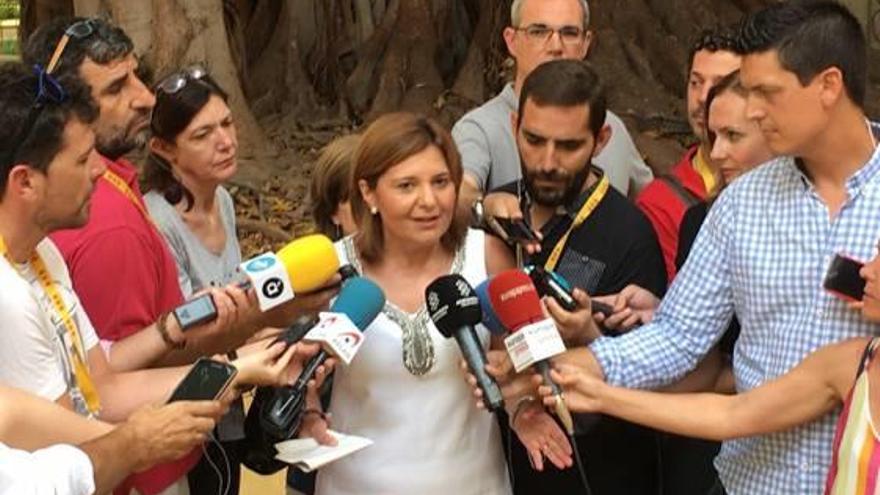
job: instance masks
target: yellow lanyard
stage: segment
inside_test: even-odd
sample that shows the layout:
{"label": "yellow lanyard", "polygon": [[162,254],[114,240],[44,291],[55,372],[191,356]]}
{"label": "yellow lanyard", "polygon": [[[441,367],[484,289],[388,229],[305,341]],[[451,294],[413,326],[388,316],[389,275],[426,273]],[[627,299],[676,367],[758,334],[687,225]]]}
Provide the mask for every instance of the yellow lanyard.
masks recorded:
{"label": "yellow lanyard", "polygon": [[556,244],[544,266],[548,270],[555,270],[563,252],[572,231],[582,225],[586,219],[590,216],[606,194],[609,188],[609,180],[604,174],[600,181],[585,202],[579,211],[572,224],[569,228]]}
{"label": "yellow lanyard", "polygon": [[151,218],[148,213],[143,204],[125,181],[117,174],[111,170],[107,169],[101,177],[113,186],[135,206],[146,219],[151,220]]}
{"label": "yellow lanyard", "polygon": [[[75,378],[74,387],[79,389],[70,391],[74,399],[74,407],[77,407],[76,400],[76,394],[81,392],[87,411],[83,411],[93,416],[97,414],[100,408],[100,402],[96,387],[90,376],[87,365],[87,356],[83,346],[77,326],[50,274],[43,260],[35,249],[29,260],[30,265],[35,272],[39,282],[65,327],[67,335],[74,349],[69,353]],[[10,257],[7,245],[0,236],[0,251],[14,269],[18,270],[17,265]]]}

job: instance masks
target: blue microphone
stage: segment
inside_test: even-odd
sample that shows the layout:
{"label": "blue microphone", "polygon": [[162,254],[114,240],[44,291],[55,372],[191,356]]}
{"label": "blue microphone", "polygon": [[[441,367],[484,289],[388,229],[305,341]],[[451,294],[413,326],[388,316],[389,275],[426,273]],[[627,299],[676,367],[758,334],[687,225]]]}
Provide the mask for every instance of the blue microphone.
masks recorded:
{"label": "blue microphone", "polygon": [[[261,422],[266,431],[280,438],[286,439],[296,431],[304,403],[307,384],[314,376],[317,369],[332,353],[325,347],[309,361],[300,375],[294,385],[276,389],[275,399],[262,411]],[[368,327],[381,311],[386,301],[383,291],[373,281],[357,275],[345,281],[337,298],[331,306],[330,311],[346,317],[362,332]]]}
{"label": "blue microphone", "polygon": [[498,319],[490,300],[488,292],[488,287],[490,280],[485,280],[474,289],[478,298],[482,312],[482,319],[481,323],[489,330],[492,335],[499,336],[506,336],[507,331]]}

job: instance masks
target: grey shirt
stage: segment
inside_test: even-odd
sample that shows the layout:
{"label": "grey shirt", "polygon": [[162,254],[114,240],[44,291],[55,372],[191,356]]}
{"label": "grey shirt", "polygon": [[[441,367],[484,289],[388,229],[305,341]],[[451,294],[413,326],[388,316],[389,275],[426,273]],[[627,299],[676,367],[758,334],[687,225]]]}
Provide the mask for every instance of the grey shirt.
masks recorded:
{"label": "grey shirt", "polygon": [[220,211],[221,218],[226,235],[226,242],[222,252],[218,255],[208,250],[184,222],[177,210],[160,194],[155,191],[151,191],[144,195],[144,200],[151,216],[166,240],[176,261],[178,272],[178,281],[185,299],[195,292],[207,286],[222,286],[234,280],[237,268],[241,261],[240,248],[236,233],[234,206],[231,196],[225,188],[217,187],[216,198]]}
{"label": "grey shirt", "polygon": [[[483,191],[491,190],[521,178],[520,160],[509,116],[518,108],[518,98],[511,84],[507,84],[497,96],[463,116],[453,127],[452,134],[461,155],[464,170],[476,178]],[[631,179],[637,192],[653,179],[651,169],[646,165],[621,119],[609,110],[606,115],[606,123],[610,126],[612,133],[608,144],[592,161],[604,171],[612,186],[624,195],[628,195]]]}

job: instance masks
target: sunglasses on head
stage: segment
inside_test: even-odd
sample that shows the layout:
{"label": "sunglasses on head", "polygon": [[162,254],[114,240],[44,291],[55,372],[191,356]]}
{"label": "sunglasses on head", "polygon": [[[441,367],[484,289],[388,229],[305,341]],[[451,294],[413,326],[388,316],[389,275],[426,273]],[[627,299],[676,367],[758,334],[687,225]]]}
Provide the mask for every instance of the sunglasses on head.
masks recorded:
{"label": "sunglasses on head", "polygon": [[60,104],[67,98],[67,94],[62,86],[48,71],[43,69],[41,65],[35,65],[33,69],[38,78],[38,83],[37,94],[26,119],[25,124],[14,141],[15,145],[4,155],[0,164],[10,164],[16,156],[22,145],[27,139],[33,130],[33,128],[46,103]]}
{"label": "sunglasses on head", "polygon": [[71,39],[81,40],[91,36],[98,30],[98,22],[94,19],[90,18],[75,22],[67,28],[55,48],[45,71],[50,74],[55,70],[60,59],[63,54],[66,47]]}
{"label": "sunglasses on head", "polygon": [[207,71],[200,65],[194,65],[171,74],[163,79],[156,85],[155,89],[169,95],[172,95],[180,91],[191,81],[199,80],[207,75]]}

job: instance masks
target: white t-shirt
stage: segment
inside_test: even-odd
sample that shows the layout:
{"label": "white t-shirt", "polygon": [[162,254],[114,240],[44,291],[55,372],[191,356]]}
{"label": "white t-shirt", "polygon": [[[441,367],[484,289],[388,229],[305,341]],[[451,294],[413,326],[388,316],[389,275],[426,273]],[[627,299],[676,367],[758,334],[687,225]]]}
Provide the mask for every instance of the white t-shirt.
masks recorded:
{"label": "white t-shirt", "polygon": [[93,467],[89,457],[82,451],[70,445],[57,445],[31,453],[10,448],[0,442],[0,495],[53,495],[57,494],[74,495],[89,495],[95,492]]}
{"label": "white t-shirt", "polygon": [[[34,271],[29,263],[13,267],[4,257],[0,256],[0,358],[0,382],[35,394],[54,402],[70,389],[73,375],[69,355],[71,344],[64,325],[37,279]],[[74,320],[78,328],[81,341],[86,352],[98,343],[95,331],[72,287],[70,276],[60,253],[54,244],[47,238],[38,243],[37,250]],[[108,290],[112,289],[110,276],[108,278]]]}

